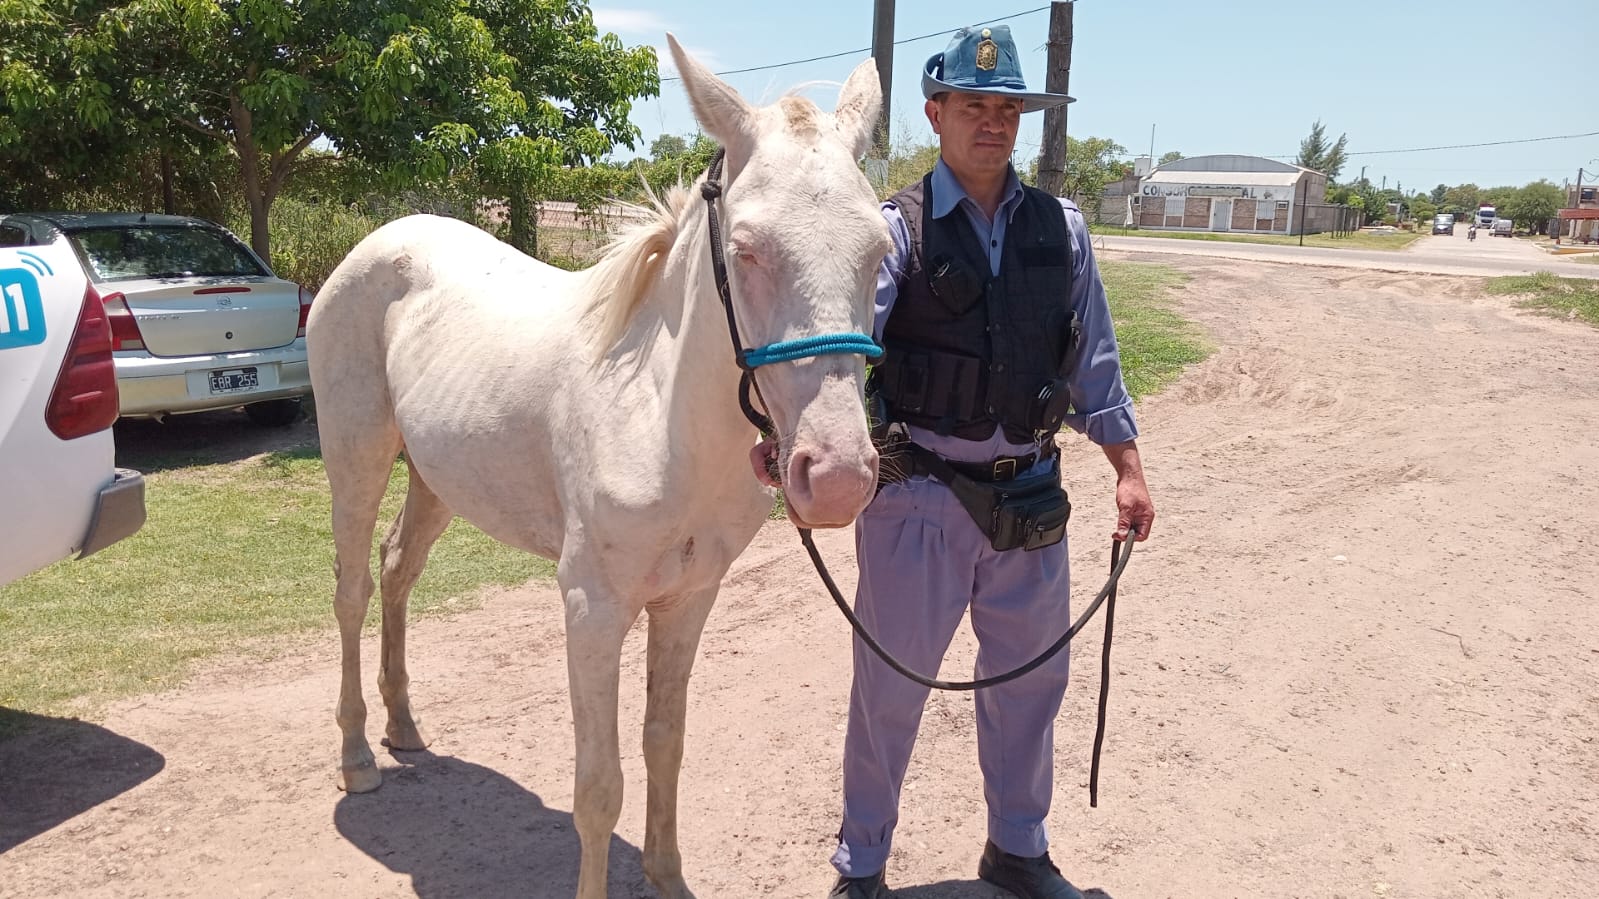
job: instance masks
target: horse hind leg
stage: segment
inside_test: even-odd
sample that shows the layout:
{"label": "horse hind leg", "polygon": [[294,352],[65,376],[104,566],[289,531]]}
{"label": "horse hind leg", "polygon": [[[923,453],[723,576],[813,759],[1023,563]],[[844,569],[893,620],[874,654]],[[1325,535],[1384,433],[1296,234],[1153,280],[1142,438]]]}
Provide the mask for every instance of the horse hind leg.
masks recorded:
{"label": "horse hind leg", "polygon": [[405,652],[406,618],[409,594],[425,566],[431,548],[452,520],[452,513],[428,486],[408,459],[409,485],[405,504],[389,530],[380,548],[381,569],[382,631],[378,684],[388,715],[384,745],[396,750],[422,750],[428,745],[411,710]]}
{"label": "horse hind leg", "polygon": [[643,857],[644,874],[664,899],[692,899],[692,894],[684,883],[677,837],[678,782],[683,753],[688,683],[703,628],[717,591],[714,586],[670,604],[649,607],[647,700],[643,740],[643,749],[648,779],[645,842]]}
{"label": "horse hind leg", "polygon": [[332,496],[332,517],[336,552],[334,609],[341,637],[341,680],[336,716],[342,735],[339,787],[353,793],[373,791],[381,784],[382,777],[365,736],[366,708],[362,693],[360,650],[361,632],[374,586],[370,568],[372,537],[392,466],[401,445],[398,432],[390,421],[375,428],[344,433],[339,419],[331,417],[324,420],[322,445]]}

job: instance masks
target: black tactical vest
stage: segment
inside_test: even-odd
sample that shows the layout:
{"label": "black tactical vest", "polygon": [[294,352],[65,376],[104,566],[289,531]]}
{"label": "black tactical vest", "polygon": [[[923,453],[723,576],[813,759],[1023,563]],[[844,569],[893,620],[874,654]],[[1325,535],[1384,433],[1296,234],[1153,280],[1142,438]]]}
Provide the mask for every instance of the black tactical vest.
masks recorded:
{"label": "black tactical vest", "polygon": [[1062,393],[1071,340],[1071,252],[1064,212],[1057,199],[1024,184],[1024,198],[1007,226],[999,277],[992,277],[988,254],[964,213],[957,209],[940,219],[931,217],[931,175],[892,198],[904,217],[910,233],[910,251],[900,292],[884,328],[885,359],[874,368],[874,384],[887,402],[889,418],[964,439],[987,440],[998,423],[1010,441],[1024,444],[1059,428],[1039,424],[1040,392],[1050,388]]}

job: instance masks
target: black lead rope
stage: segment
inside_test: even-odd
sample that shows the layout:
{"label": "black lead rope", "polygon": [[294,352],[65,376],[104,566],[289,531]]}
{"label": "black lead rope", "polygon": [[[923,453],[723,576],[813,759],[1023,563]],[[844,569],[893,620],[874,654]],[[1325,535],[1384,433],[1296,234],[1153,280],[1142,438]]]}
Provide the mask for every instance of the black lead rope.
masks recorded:
{"label": "black lead rope", "polygon": [[[1101,680],[1098,701],[1097,721],[1092,753],[1089,790],[1091,807],[1097,807],[1098,779],[1101,749],[1103,743],[1107,713],[1114,614],[1119,576],[1115,541],[1112,542],[1110,577],[1106,599],[1105,624],[1101,662]],[[1127,538],[1130,557],[1130,545],[1137,531],[1131,531]],[[1121,562],[1124,568],[1126,556]]]}
{"label": "black lead rope", "polygon": [[1130,527],[1126,540],[1112,542],[1109,578],[1086,610],[1057,641],[1032,660],[1008,672],[969,681],[949,681],[932,678],[912,670],[891,655],[865,627],[845,600],[822,559],[808,528],[798,528],[801,540],[830,595],[857,635],[877,657],[899,674],[920,685],[944,691],[973,691],[999,685],[1020,677],[1038,668],[1065,648],[1102,606],[1106,608],[1105,633],[1101,663],[1102,673],[1098,705],[1098,714],[1090,774],[1090,806],[1097,807],[1098,770],[1108,706],[1110,655],[1115,597],[1120,577],[1129,562],[1137,532],[1136,527]]}

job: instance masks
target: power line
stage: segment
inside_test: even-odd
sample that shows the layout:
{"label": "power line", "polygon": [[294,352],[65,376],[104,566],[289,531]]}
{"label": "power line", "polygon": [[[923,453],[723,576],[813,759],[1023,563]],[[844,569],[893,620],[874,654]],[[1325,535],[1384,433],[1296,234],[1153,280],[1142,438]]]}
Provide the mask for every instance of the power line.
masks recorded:
{"label": "power line", "polygon": [[[1487,147],[1573,139],[1599,136],[1599,131],[1585,133],[1461,144],[1373,151],[1359,151],[1346,153],[1345,156],[1384,155]],[[1297,158],[1299,154],[1295,153],[1268,157],[1276,159],[1290,159]]]}
{"label": "power line", "polygon": [[[871,51],[871,47],[857,49],[784,62],[718,72],[712,73],[719,76],[739,74],[774,69],[850,56]],[[995,23],[1051,9],[1047,5],[975,23],[973,25],[982,25]],[[950,28],[892,42],[896,46],[949,34],[956,29]],[[663,82],[681,80],[680,76],[670,76],[659,79]]]}

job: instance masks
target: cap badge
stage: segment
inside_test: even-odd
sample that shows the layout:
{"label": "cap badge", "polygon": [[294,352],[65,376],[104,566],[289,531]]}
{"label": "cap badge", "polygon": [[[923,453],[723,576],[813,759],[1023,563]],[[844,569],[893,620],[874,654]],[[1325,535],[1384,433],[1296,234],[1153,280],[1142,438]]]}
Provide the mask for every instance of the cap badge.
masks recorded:
{"label": "cap badge", "polygon": [[997,68],[998,56],[998,48],[996,43],[986,37],[977,47],[975,64],[978,69],[984,71],[993,71]]}

